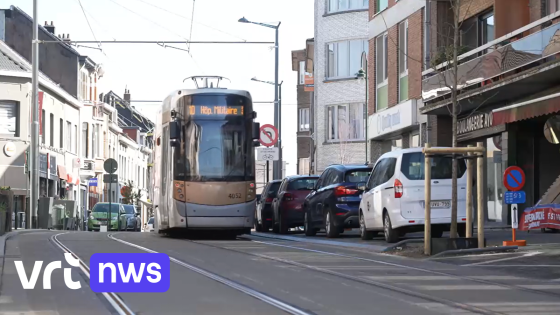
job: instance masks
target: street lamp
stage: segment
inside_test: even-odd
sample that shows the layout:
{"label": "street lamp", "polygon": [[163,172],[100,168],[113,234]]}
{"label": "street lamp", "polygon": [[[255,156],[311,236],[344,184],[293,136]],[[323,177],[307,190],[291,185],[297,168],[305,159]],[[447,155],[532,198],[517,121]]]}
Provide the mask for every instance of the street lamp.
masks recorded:
{"label": "street lamp", "polygon": [[[367,53],[363,50],[361,58],[361,69],[357,73],[357,79],[365,81],[365,104],[364,108],[365,126],[365,159],[366,165],[368,162],[368,83],[367,68],[368,70],[367,61]],[[365,68],[364,66],[365,63]]]}
{"label": "street lamp", "polygon": [[[238,20],[238,22],[243,23],[247,23],[259,25],[265,27],[274,29],[276,34],[275,35],[275,80],[274,84],[276,88],[275,87],[274,109],[274,125],[279,129],[278,142],[274,147],[279,147],[278,143],[282,142],[281,141],[280,128],[280,111],[281,111],[279,103],[279,87],[278,82],[279,78],[279,33],[278,33],[281,22],[278,23],[278,25],[272,25],[258,22],[254,22],[250,21],[244,17],[243,17]],[[280,148],[279,157],[279,161],[275,162],[273,168],[273,178],[278,180],[281,176],[281,171],[282,159],[281,150]]]}
{"label": "street lamp", "polygon": [[280,172],[277,174],[274,173],[274,167],[273,170],[273,179],[281,179],[283,174],[282,153],[281,130],[282,129],[281,110],[282,93],[281,93],[283,81],[276,85],[274,82],[260,80],[254,77],[250,80],[254,81],[274,85],[278,86],[277,92],[280,95],[277,102],[274,103],[277,105],[278,111],[278,118],[275,111],[275,120],[278,119],[278,124],[276,125],[278,129],[278,141],[275,146],[279,147],[279,160],[278,162],[280,166]]}

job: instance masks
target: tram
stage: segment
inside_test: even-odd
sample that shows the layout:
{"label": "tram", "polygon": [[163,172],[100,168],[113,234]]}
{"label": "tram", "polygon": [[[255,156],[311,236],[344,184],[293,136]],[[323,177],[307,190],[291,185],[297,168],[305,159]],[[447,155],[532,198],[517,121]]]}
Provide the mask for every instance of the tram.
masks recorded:
{"label": "tram", "polygon": [[153,188],[154,198],[154,230],[159,233],[172,235],[189,230],[221,230],[233,236],[250,233],[253,224],[256,201],[255,168],[255,146],[258,146],[259,124],[255,122],[256,114],[253,110],[252,99],[249,91],[233,90],[218,87],[223,77],[198,76],[186,78],[194,81],[196,88],[176,90],[166,97],[158,114],[154,135],[155,142]]}

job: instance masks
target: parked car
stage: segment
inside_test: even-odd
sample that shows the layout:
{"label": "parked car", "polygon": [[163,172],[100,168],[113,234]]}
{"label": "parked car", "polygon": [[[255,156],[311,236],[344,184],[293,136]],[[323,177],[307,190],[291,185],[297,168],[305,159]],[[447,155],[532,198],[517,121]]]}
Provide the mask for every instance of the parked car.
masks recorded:
{"label": "parked car", "polygon": [[153,232],[154,230],[154,217],[150,217],[146,224],[145,223],[144,232]]}
{"label": "parked car", "polygon": [[331,165],[324,170],[313,189],[306,198],[304,202],[304,227],[306,236],[313,236],[322,228],[326,230],[327,237],[332,238],[336,237],[347,228],[359,228],[359,207],[362,191],[357,188],[360,186],[364,186],[368,179],[372,168],[366,164],[356,165],[338,165]]}
{"label": "parked car", "polygon": [[136,212],[136,208],[134,205],[124,204],[123,207],[125,211],[125,213],[121,215],[121,229],[124,230],[140,231],[141,225],[140,220],[139,213]]}
{"label": "parked car", "polygon": [[273,232],[277,233],[286,234],[290,228],[302,226],[304,225],[304,217],[303,204],[307,195],[312,191],[319,177],[314,175],[308,176],[296,175],[298,176],[289,176],[284,179],[280,185],[278,192],[272,203],[273,215]]}
{"label": "parked car", "polygon": [[[109,203],[102,202],[104,203],[96,203],[92,210],[88,211],[89,213],[88,228],[89,231],[99,231],[101,225],[107,226],[107,231],[118,230],[119,224],[119,214],[121,214],[125,211],[122,204],[116,203],[111,203],[111,206],[109,208]],[[110,219],[110,223],[108,224],[109,219]]]}
{"label": "parked car", "polygon": [[[396,242],[407,233],[423,231],[425,215],[424,211],[425,191],[424,164],[425,158],[421,148],[412,148],[389,152],[381,156],[375,164],[373,171],[365,187],[360,207],[360,230],[362,239],[367,240],[373,237],[380,231],[384,232],[385,240],[390,243]],[[444,231],[449,231],[451,219],[452,169],[452,158],[443,156],[433,156],[431,164],[431,207],[432,237],[441,237]],[[466,165],[464,160],[458,160],[458,222],[466,222]],[[465,236],[465,223],[460,223],[457,228],[460,236]]]}
{"label": "parked car", "polygon": [[265,186],[263,190],[261,195],[261,199],[257,203],[257,208],[255,212],[255,218],[254,222],[255,226],[255,230],[258,232],[268,231],[272,226],[272,202],[275,197],[279,187],[282,180],[272,180]]}

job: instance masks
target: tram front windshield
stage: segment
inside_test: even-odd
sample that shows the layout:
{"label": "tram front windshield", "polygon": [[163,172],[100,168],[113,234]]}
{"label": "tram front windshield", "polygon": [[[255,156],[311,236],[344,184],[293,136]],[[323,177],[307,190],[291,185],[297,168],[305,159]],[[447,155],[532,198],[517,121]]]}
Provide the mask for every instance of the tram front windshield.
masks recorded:
{"label": "tram front windshield", "polygon": [[175,164],[174,179],[181,181],[245,181],[254,180],[254,157],[252,141],[252,118],[246,114],[247,105],[251,101],[244,97],[235,95],[195,95],[185,97],[185,120],[182,126],[182,143],[180,148],[176,146],[174,160]]}

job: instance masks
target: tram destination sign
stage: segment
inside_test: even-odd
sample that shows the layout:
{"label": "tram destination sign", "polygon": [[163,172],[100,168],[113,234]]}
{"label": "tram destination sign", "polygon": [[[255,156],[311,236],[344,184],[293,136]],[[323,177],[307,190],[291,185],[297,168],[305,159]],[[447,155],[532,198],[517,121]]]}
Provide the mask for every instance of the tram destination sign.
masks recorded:
{"label": "tram destination sign", "polygon": [[222,116],[227,115],[240,116],[244,116],[244,110],[243,106],[205,106],[203,105],[199,106],[193,105],[189,105],[189,114],[192,116]]}

